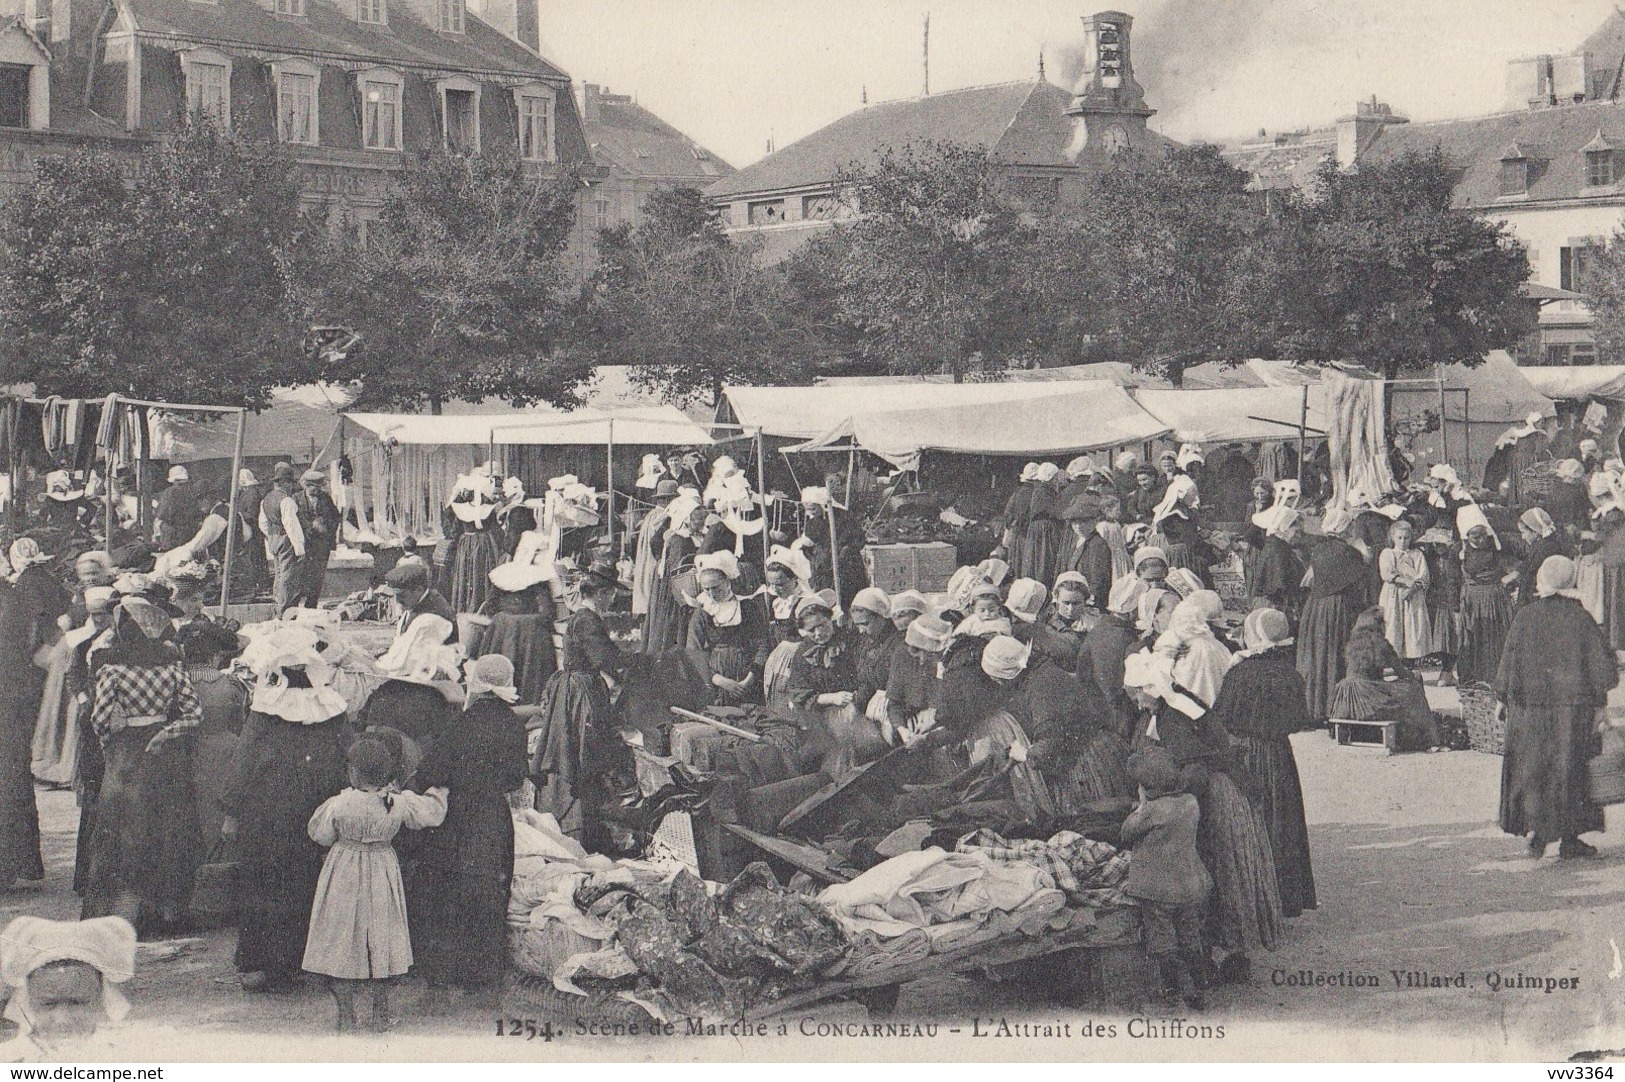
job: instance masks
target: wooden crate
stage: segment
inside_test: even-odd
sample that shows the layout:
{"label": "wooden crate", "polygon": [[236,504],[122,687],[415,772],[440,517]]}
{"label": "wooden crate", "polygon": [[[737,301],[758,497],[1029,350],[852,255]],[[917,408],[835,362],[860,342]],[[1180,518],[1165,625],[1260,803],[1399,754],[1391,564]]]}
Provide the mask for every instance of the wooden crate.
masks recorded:
{"label": "wooden crate", "polygon": [[958,567],[956,546],[944,542],[870,545],[863,548],[863,557],[870,584],[890,595],[911,589],[926,593],[940,592]]}

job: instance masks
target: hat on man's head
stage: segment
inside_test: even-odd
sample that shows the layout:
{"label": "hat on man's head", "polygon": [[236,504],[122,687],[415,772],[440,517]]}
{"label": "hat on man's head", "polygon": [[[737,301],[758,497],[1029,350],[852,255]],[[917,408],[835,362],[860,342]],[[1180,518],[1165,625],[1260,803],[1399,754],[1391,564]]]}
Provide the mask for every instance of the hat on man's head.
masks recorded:
{"label": "hat on man's head", "polygon": [[385,584],[397,590],[426,589],[429,585],[429,575],[427,567],[418,562],[397,565],[385,575]]}
{"label": "hat on man's head", "polygon": [[279,462],[274,465],[272,476],[274,481],[292,481],[295,477],[295,471],[291,463],[285,462]]}
{"label": "hat on man's head", "polygon": [[301,477],[301,482],[324,482],[328,479],[325,472],[315,468],[305,470]]}
{"label": "hat on man's head", "polygon": [[185,482],[189,480],[189,473],[185,466],[179,465],[175,465],[170,468],[168,472],[168,481],[172,484],[181,482]]}
{"label": "hat on man's head", "polygon": [[659,481],[656,485],[654,494],[656,499],[672,498],[677,496],[679,489],[678,483],[674,480],[668,478]]}

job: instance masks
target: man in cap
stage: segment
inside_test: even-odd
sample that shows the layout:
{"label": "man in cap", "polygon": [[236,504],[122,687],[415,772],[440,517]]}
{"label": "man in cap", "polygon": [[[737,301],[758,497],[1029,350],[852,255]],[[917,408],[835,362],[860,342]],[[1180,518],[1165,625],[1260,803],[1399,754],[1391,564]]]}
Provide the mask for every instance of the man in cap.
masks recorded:
{"label": "man in cap", "polygon": [[191,483],[188,471],[185,466],[175,465],[168,472],[169,486],[159,498],[154,529],[154,539],[158,551],[168,551],[184,543],[195,535],[204,517],[197,490]]}
{"label": "man in cap", "polygon": [[386,575],[385,584],[395,591],[401,614],[397,629],[397,635],[404,633],[419,615],[430,614],[443,618],[453,626],[448,642],[456,642],[458,637],[456,612],[444,595],[432,588],[428,568],[421,563],[399,564]]}
{"label": "man in cap", "polygon": [[329,558],[338,541],[342,517],[327,489],[327,474],[312,467],[301,476],[301,493],[296,497],[306,535],[306,552],[297,602],[305,607],[315,608],[319,606]]}
{"label": "man in cap", "polygon": [[307,550],[304,527],[294,493],[295,479],[293,467],[287,463],[277,463],[274,469],[271,489],[261,501],[258,513],[258,527],[264,539],[266,558],[272,578],[272,594],[277,616],[296,604],[302,588],[302,564]]}

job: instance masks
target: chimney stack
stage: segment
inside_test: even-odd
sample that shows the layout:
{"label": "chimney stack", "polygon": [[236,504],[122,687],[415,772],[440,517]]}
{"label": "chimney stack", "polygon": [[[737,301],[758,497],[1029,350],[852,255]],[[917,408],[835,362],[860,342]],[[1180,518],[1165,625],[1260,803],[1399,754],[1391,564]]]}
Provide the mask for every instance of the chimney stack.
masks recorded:
{"label": "chimney stack", "polygon": [[1369,102],[1358,102],[1355,115],[1338,118],[1336,125],[1336,155],[1339,168],[1345,170],[1352,169],[1386,126],[1409,123],[1408,118],[1393,113],[1391,106],[1380,102],[1374,95]]}
{"label": "chimney stack", "polygon": [[540,53],[539,16],[539,0],[469,0],[469,10],[484,22],[535,52]]}

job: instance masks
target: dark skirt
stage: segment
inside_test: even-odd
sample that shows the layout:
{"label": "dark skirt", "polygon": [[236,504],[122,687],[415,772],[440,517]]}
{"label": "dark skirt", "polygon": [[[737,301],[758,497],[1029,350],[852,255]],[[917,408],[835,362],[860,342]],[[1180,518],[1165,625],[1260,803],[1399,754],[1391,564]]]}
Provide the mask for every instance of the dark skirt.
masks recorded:
{"label": "dark skirt", "polygon": [[1504,586],[1493,584],[1468,584],[1462,589],[1460,641],[1457,659],[1457,674],[1460,683],[1491,682],[1495,677],[1513,613],[1513,608]]}
{"label": "dark skirt", "polygon": [[1201,803],[1198,837],[1200,853],[1214,880],[1211,933],[1214,944],[1234,953],[1262,948],[1274,950],[1281,934],[1281,900],[1269,834],[1262,817],[1236,783],[1227,774],[1214,773]]}
{"label": "dark skirt", "polygon": [[606,685],[596,673],[560,669],[549,679],[541,699],[541,724],[530,766],[536,787],[536,809],[553,814],[563,830],[593,850],[603,843],[598,809],[610,794],[606,776],[609,766],[610,742],[619,740],[612,727],[611,706]]}
{"label": "dark skirt", "polygon": [[464,532],[456,538],[446,570],[446,588],[444,592],[453,610],[458,613],[474,613],[480,610],[492,589],[488,574],[504,559],[496,532],[486,530]]}
{"label": "dark skirt", "polygon": [[658,656],[682,648],[686,640],[687,622],[690,610],[683,600],[672,587],[668,576],[656,575],[650,597],[648,614],[645,619],[642,652],[650,656]]}
{"label": "dark skirt", "polygon": [[1601,736],[1595,732],[1594,708],[1583,706],[1521,706],[1508,703],[1499,816],[1500,828],[1512,835],[1532,834],[1548,842],[1604,829],[1604,809],[1590,800],[1588,762],[1601,751]]}
{"label": "dark skirt", "polygon": [[1205,584],[1209,581],[1210,570],[1202,565],[1197,546],[1187,542],[1166,542],[1164,549],[1165,556],[1169,569],[1184,568],[1193,572]]}
{"label": "dark skirt", "polygon": [[1253,794],[1269,835],[1277,876],[1282,917],[1294,917],[1317,907],[1317,903],[1300,779],[1291,745],[1285,737],[1270,739],[1239,735],[1231,740],[1255,789]]}
{"label": "dark skirt", "polygon": [[1059,573],[1058,569],[1066,561],[1070,547],[1070,530],[1064,523],[1048,518],[1040,518],[1031,523],[1023,539],[1022,556],[1016,576],[1034,579],[1046,585],[1052,584]]}
{"label": "dark skirt", "polygon": [[1603,626],[1611,648],[1617,651],[1625,649],[1625,566],[1618,567],[1604,564],[1604,617]]}
{"label": "dark skirt", "polygon": [[33,733],[37,721],[39,698],[23,695],[20,701],[0,702],[0,890],[19,879],[37,881],[44,877],[40,848],[40,832],[31,766]]}
{"label": "dark skirt", "polygon": [[[717,645],[709,651],[709,664],[713,673],[732,680],[742,680],[753,672],[753,656],[740,647],[728,645]],[[748,689],[743,696],[731,694],[723,688],[711,687],[713,702],[718,705],[737,706],[747,702],[760,702],[760,687],[758,683]]]}
{"label": "dark skirt", "polygon": [[136,900],[141,914],[169,921],[183,915],[189,903],[193,878],[204,853],[193,794],[191,740],[185,737],[170,741],[151,754],[145,746],[160,731],[158,726],[124,729],[104,746],[105,765],[87,870],[82,919],[110,915],[135,916]]}
{"label": "dark skirt", "polygon": [[1320,724],[1331,715],[1331,701],[1334,690],[1345,673],[1345,648],[1362,607],[1361,601],[1344,594],[1327,596],[1313,596],[1305,604],[1298,631],[1296,666],[1304,681],[1309,716]]}
{"label": "dark skirt", "polygon": [[1127,772],[1127,760],[1130,750],[1127,741],[1115,731],[1099,729],[1090,736],[1077,760],[1060,780],[1050,786],[1056,805],[1057,814],[1061,816],[1082,814],[1090,804],[1135,799],[1136,787]]}
{"label": "dark skirt", "polygon": [[504,655],[514,664],[515,686],[519,694],[518,705],[532,705],[539,703],[546,682],[557,669],[556,654],[553,643],[554,621],[546,615],[497,613],[486,631],[482,652]]}
{"label": "dark skirt", "polygon": [[1350,674],[1334,690],[1330,717],[1358,721],[1394,721],[1400,724],[1398,744],[1402,750],[1423,750],[1441,744],[1439,732],[1421,682],[1416,679],[1385,681]]}
{"label": "dark skirt", "polygon": [[425,833],[411,863],[410,923],[417,967],[430,982],[470,989],[487,988],[500,982],[507,969],[506,919],[514,857],[514,826],[504,793],[473,791],[450,795],[446,819],[441,826]]}
{"label": "dark skirt", "polygon": [[82,896],[87,890],[93,838],[96,824],[100,790],[105,764],[102,747],[90,721],[90,710],[81,711],[77,723],[80,727],[77,762],[76,799],[79,809],[79,822],[77,834],[73,884],[74,892]]}

